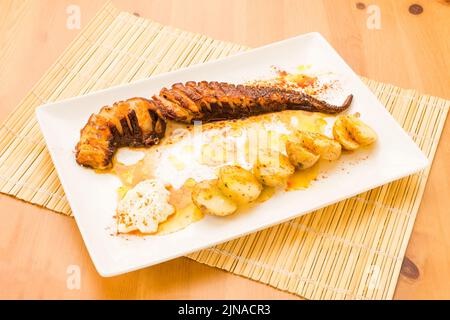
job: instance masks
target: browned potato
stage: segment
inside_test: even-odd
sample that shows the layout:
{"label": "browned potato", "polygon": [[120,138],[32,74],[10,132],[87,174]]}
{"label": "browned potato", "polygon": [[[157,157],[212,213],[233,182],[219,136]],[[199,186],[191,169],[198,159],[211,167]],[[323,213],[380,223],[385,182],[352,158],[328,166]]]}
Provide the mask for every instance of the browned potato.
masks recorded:
{"label": "browned potato", "polygon": [[257,179],[264,185],[274,187],[279,186],[285,184],[288,177],[294,173],[295,169],[293,165],[289,161],[288,157],[277,151],[273,150],[269,151],[261,150],[258,155],[256,163],[253,169],[253,172]]}
{"label": "browned potato", "polygon": [[218,178],[218,186],[224,195],[228,197],[232,200],[238,203],[243,204],[251,202],[258,198],[262,190],[262,185],[251,172],[242,168],[243,167],[227,165],[220,168]]}
{"label": "browned potato", "polygon": [[336,140],[342,145],[344,149],[349,150],[355,150],[361,146],[368,145],[376,141],[377,135],[373,129],[359,119],[359,114],[357,113],[353,115],[348,115],[340,116],[336,121],[333,127],[333,134]]}
{"label": "browned potato", "polygon": [[335,122],[332,130],[334,138],[340,143],[345,150],[349,150],[350,151],[358,149],[360,146],[360,144],[352,138],[350,134],[347,130],[344,124],[342,117],[339,117]]}
{"label": "browned potato", "polygon": [[312,167],[319,159],[321,157],[317,154],[315,154],[303,146],[301,142],[297,140],[288,140],[286,144],[286,150],[290,163],[299,169],[306,169]]}
{"label": "browned potato", "polygon": [[208,214],[219,216],[225,216],[233,214],[237,209],[236,203],[229,198],[224,195],[220,190],[217,184],[219,180],[216,179],[212,180],[206,180],[196,184],[193,189],[191,197],[193,202],[203,213]]}
{"label": "browned potato", "polygon": [[301,131],[296,134],[297,139],[299,139],[304,147],[313,153],[319,155],[323,159],[332,161],[336,160],[340,157],[341,153],[341,145],[336,141],[322,134],[313,132]]}
{"label": "browned potato", "polygon": [[377,135],[375,131],[370,127],[358,118],[360,116],[357,112],[356,114],[343,117],[343,121],[344,125],[354,140],[355,140],[361,145],[367,145],[371,144],[376,141]]}

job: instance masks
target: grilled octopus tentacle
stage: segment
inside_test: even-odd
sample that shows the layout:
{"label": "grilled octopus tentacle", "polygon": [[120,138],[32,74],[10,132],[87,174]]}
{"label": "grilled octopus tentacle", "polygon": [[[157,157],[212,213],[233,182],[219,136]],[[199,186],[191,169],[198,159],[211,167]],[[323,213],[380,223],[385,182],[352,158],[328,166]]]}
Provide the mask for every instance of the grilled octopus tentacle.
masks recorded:
{"label": "grilled octopus tentacle", "polygon": [[158,96],[154,96],[153,100],[160,102],[160,112],[165,118],[180,122],[189,123],[196,120],[200,120],[206,122],[227,119],[236,119],[266,113],[287,110],[303,110],[333,114],[341,112],[350,106],[353,96],[349,95],[341,107],[332,105],[308,95],[297,91],[264,86],[258,86],[236,85],[225,83],[203,81],[198,83],[192,82],[174,84],[171,89],[163,88]]}
{"label": "grilled octopus tentacle", "polygon": [[173,85],[171,89],[163,88],[158,96],[153,96],[151,100],[140,98],[135,98],[115,103],[111,106],[103,107],[98,114],[92,114],[87,123],[80,133],[80,140],[76,147],[76,161],[81,165],[97,169],[106,169],[111,166],[113,156],[117,148],[125,146],[150,146],[158,143],[164,135],[166,126],[165,120],[173,120],[178,122],[189,123],[198,120],[206,122],[242,118],[255,115],[286,110],[303,110],[333,114],[341,112],[350,106],[353,96],[349,95],[342,106],[335,106],[300,92],[272,87],[239,85],[217,82],[190,82],[184,84],[178,83]]}
{"label": "grilled octopus tentacle", "polygon": [[141,98],[133,98],[128,100],[115,103],[111,106],[106,106],[102,108],[98,114],[92,114],[87,123],[80,133],[80,140],[76,147],[76,160],[81,165],[97,169],[106,169],[111,166],[113,156],[117,148],[125,146],[141,147],[157,144],[164,135],[166,123],[157,113],[157,107],[154,101],[148,100]]}

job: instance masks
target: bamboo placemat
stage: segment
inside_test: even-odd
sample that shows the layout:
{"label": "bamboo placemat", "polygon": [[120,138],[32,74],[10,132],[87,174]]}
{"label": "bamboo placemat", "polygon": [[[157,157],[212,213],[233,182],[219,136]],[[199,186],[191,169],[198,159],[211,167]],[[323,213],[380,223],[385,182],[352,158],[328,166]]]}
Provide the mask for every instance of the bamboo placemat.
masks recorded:
{"label": "bamboo placemat", "polygon": [[[427,171],[408,177],[291,221],[191,255],[191,259],[232,272],[311,299],[392,299],[404,255],[429,172]],[[7,119],[0,129],[0,192],[4,193],[67,215],[71,212],[34,116],[34,109],[41,104],[83,94],[99,89],[148,77],[160,73],[230,55],[248,48],[243,46],[211,39],[207,37],[166,26],[119,11],[108,3],[80,34]],[[366,83],[432,161],[449,108],[450,102],[436,97],[422,95],[413,91],[365,79]]]}

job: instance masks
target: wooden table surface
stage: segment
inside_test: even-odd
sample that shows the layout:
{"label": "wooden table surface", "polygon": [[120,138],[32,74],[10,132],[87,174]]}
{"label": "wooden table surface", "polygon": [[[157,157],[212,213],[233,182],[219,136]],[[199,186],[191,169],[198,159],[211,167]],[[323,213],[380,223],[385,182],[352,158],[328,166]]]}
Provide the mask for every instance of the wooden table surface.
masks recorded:
{"label": "wooden table surface", "polygon": [[[354,0],[289,1],[269,0],[222,0],[120,1],[112,1],[119,8],[160,22],[211,36],[215,38],[245,44],[254,47],[310,31],[320,31],[359,75],[450,99],[450,1],[446,0]],[[89,257],[74,220],[0,194],[0,298],[147,298],[160,299],[219,298],[292,299],[297,297],[262,284],[182,258],[115,278],[102,278],[97,274]],[[78,5],[81,13],[81,27],[85,25],[104,4],[106,0],[0,0],[0,122],[6,117],[80,31],[66,28],[68,5]],[[398,282],[395,299],[450,298],[450,124],[447,120],[406,255],[407,259]],[[69,290],[67,284],[67,270],[70,265],[79,266],[81,271],[81,289]],[[413,15],[408,8],[415,3],[420,4],[424,12]],[[381,25],[375,24],[378,9]]]}

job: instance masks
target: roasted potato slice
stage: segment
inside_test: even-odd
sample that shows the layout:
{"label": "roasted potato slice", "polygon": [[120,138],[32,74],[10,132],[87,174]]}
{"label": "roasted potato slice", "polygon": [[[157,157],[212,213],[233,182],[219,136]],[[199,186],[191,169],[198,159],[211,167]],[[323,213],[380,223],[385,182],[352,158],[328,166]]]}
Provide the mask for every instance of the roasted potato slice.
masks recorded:
{"label": "roasted potato slice", "polygon": [[258,153],[257,160],[253,169],[253,172],[257,179],[263,184],[267,186],[274,187],[279,186],[285,184],[288,177],[294,173],[295,169],[293,165],[289,161],[288,157],[277,151],[273,150],[269,151],[263,150]]}
{"label": "roasted potato slice", "polygon": [[340,143],[345,150],[349,150],[350,151],[358,149],[361,146],[358,142],[353,139],[349,132],[348,132],[343,120],[343,116],[340,116],[335,122],[332,130],[334,138]]}
{"label": "roasted potato slice", "polygon": [[193,202],[203,213],[212,215],[221,216],[225,216],[233,214],[237,209],[236,203],[222,193],[218,187],[218,179],[212,180],[206,180],[196,184],[193,189],[191,197]]}
{"label": "roasted potato slice", "polygon": [[218,176],[218,186],[224,195],[236,202],[240,204],[245,204],[256,200],[259,196],[262,190],[262,185],[251,172],[238,166],[227,165],[220,168]]}
{"label": "roasted potato slice", "polygon": [[286,144],[286,150],[290,163],[299,169],[306,169],[311,167],[320,159],[320,155],[314,153],[305,147],[303,145],[300,140],[288,140]]}
{"label": "roasted potato slice", "polygon": [[336,140],[342,145],[344,149],[349,150],[354,150],[362,146],[368,145],[376,141],[377,135],[373,129],[359,119],[359,113],[352,115],[348,115],[340,116],[336,121],[333,127],[333,134]]}
{"label": "roasted potato slice", "polygon": [[367,145],[371,144],[376,141],[377,135],[375,131],[365,123],[359,119],[359,113],[355,113],[357,114],[344,116],[342,119],[344,125],[351,136],[351,137],[361,145]]}
{"label": "roasted potato slice", "polygon": [[313,153],[319,155],[323,159],[332,161],[336,160],[340,157],[341,153],[341,145],[336,141],[322,134],[313,132],[304,131],[300,131],[296,133],[297,140],[298,138],[304,147]]}

